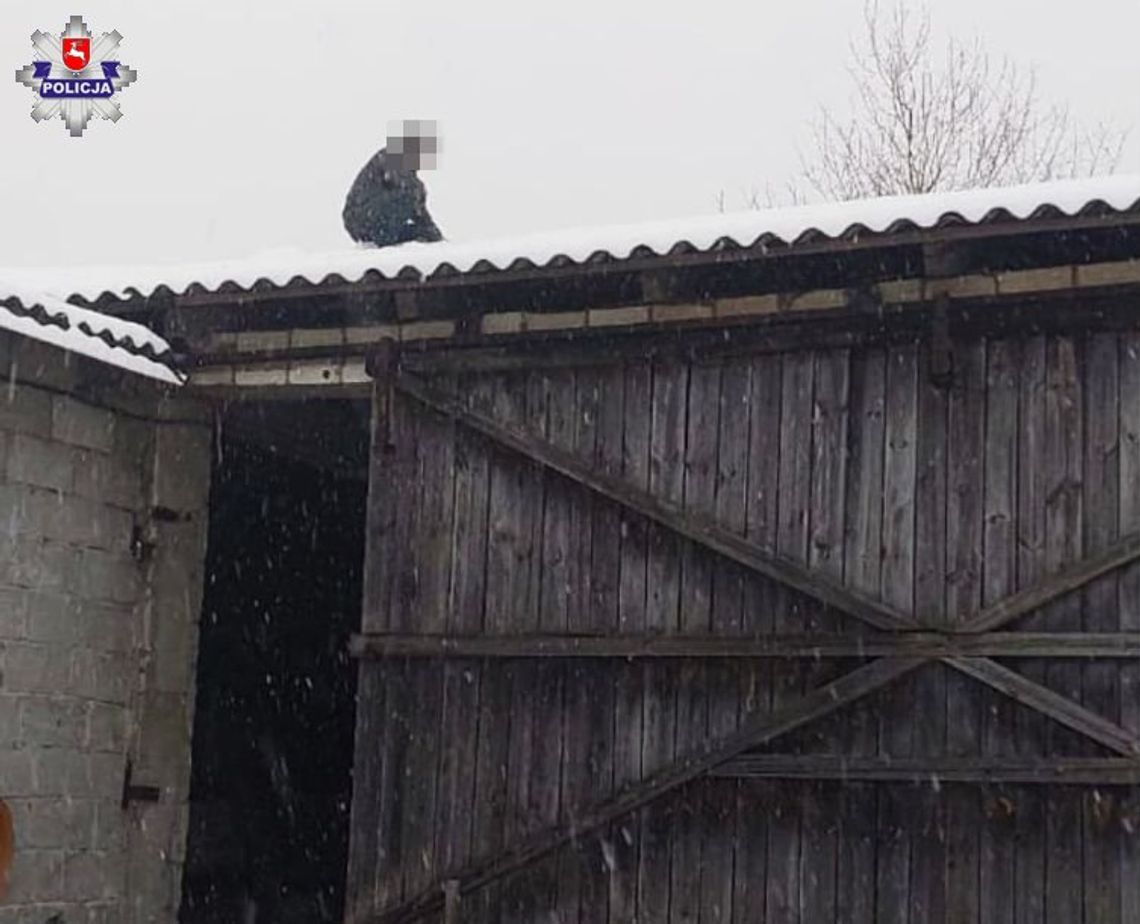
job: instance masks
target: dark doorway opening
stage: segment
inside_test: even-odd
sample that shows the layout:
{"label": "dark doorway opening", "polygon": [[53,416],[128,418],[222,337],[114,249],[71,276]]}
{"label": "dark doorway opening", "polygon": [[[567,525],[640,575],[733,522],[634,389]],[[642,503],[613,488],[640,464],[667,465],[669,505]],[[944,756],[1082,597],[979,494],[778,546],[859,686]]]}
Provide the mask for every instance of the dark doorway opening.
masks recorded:
{"label": "dark doorway opening", "polygon": [[214,465],[192,752],[191,808],[180,920],[184,924],[280,924],[343,920],[357,672],[347,653],[349,635],[359,629],[368,443],[368,403],[344,401],[238,403],[225,412]]}

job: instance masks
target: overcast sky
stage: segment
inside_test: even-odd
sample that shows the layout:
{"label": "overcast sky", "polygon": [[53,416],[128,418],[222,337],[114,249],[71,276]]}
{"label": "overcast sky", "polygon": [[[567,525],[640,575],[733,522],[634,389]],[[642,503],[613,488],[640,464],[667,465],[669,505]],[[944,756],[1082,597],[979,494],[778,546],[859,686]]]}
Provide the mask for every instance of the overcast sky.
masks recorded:
{"label": "overcast sky", "polygon": [[[523,0],[403,0],[393,3],[370,0],[113,0],[63,5],[42,0],[2,0],[0,107],[0,266],[200,261],[284,248],[337,249],[351,245],[339,222],[344,195],[361,165],[382,145],[388,119],[439,119],[444,147],[438,170],[426,174],[430,208],[447,238],[467,240],[579,225],[608,224],[714,212],[722,188],[729,207],[741,207],[749,189],[780,185],[796,174],[810,119],[820,103],[842,104],[849,90],[844,64],[849,36],[861,24],[859,0],[680,0],[584,0],[555,4]],[[1043,97],[1068,102],[1080,117],[1134,126],[1120,171],[1140,173],[1140,57],[1134,52],[1140,19],[1138,0],[932,0],[935,33],[984,36],[992,50],[1038,68]],[[124,36],[120,57],[140,75],[120,96],[125,117],[116,124],[95,120],[81,138],[71,138],[60,121],[37,125],[28,117],[33,94],[10,76],[33,57],[30,35],[36,29],[59,33],[72,13],[81,13],[94,33],[118,29]]]}

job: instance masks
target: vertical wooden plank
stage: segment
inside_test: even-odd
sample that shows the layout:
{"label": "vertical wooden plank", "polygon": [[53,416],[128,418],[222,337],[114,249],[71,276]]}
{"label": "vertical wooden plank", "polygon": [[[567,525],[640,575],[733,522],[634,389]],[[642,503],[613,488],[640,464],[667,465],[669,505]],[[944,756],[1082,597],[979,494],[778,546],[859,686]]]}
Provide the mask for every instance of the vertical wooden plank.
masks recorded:
{"label": "vertical wooden plank", "polygon": [[[519,768],[519,774],[527,776],[526,795],[523,804],[523,826],[530,831],[556,824],[559,815],[562,744],[564,667],[556,663],[540,662],[532,666],[529,694],[520,686],[516,688],[516,705],[524,696],[530,699],[529,764]],[[553,633],[565,630],[566,594],[560,583],[568,526],[559,498],[564,498],[562,479],[544,472],[540,508],[536,510],[535,536],[537,585],[534,592],[539,602],[531,624],[538,630]],[[552,856],[541,859],[519,877],[525,914],[537,918],[555,913],[557,904],[558,857]],[[529,428],[549,440],[552,416],[551,402],[562,399],[562,393],[555,390],[550,376],[536,373],[530,378],[528,408]]]}
{"label": "vertical wooden plank", "polygon": [[373,885],[377,863],[378,843],[377,839],[382,755],[379,718],[384,706],[384,688],[380,664],[361,660],[358,672],[357,700],[358,706],[356,718],[348,869],[346,881],[345,924],[361,924],[373,915]]}
{"label": "vertical wooden plank", "polygon": [[[848,585],[874,598],[881,596],[883,483],[886,383],[886,354],[880,347],[855,351],[851,358],[849,451],[846,499],[845,580]],[[842,804],[839,814],[836,910],[836,924],[870,924],[874,921],[876,818],[877,788],[874,784],[845,783],[842,788]],[[846,751],[857,757],[877,755],[877,717],[871,704],[863,701],[848,712]]]}
{"label": "vertical wooden plank", "polygon": [[[364,921],[375,909],[374,887],[379,849],[378,843],[383,752],[382,739],[385,686],[381,664],[361,660],[358,669],[358,683],[349,861],[346,883],[346,919],[351,922]],[[373,383],[372,406],[362,612],[362,631],[375,631],[387,625],[386,588],[390,565],[385,559],[391,547],[394,518],[389,500],[392,483],[388,470],[389,459],[386,450],[386,389],[379,383]]]}
{"label": "vertical wooden plank", "polygon": [[[547,733],[549,719],[558,717],[559,707],[549,702],[549,693],[539,685],[546,666],[525,659],[505,664],[511,690],[510,733],[507,763],[507,798],[508,804],[506,842],[512,842],[536,828],[542,821],[553,822],[557,815],[551,816],[549,786],[543,786],[552,771],[557,779],[559,752],[552,754]],[[538,632],[542,626],[539,606],[541,574],[545,472],[533,466],[519,486],[521,543],[526,555],[518,571],[525,582],[515,588],[521,598],[511,620],[511,633]],[[538,371],[532,371],[508,378],[504,423],[543,439],[546,435],[547,421],[546,381]],[[505,886],[504,906],[509,918],[528,918],[537,915],[541,906],[550,904],[549,891],[551,871],[538,863],[509,878]]]}
{"label": "vertical wooden plank", "polygon": [[[688,366],[662,363],[653,369],[649,481],[651,491],[678,504],[682,501],[684,452],[687,417]],[[670,811],[673,799],[659,805],[646,808],[641,812],[641,851],[639,863],[639,911],[644,920],[667,921],[669,917],[672,848]],[[680,670],[673,665],[661,662],[645,666],[645,704],[643,716],[642,764],[645,775],[663,766],[673,758],[676,727],[675,692]],[[676,536],[657,526],[650,525],[648,548],[647,629],[658,632],[677,632],[680,604],[681,545]]]}
{"label": "vertical wooden plank", "polygon": [[[919,351],[917,375],[918,392],[915,500],[915,611],[921,617],[943,625],[953,616],[947,612],[947,452],[949,421],[948,388],[933,377],[931,345],[928,340]],[[937,780],[930,780],[920,788],[900,795],[913,807],[910,897],[912,920],[944,920],[947,903],[947,854],[945,816],[946,794]],[[913,678],[915,713],[923,718],[914,722],[914,753],[935,756],[945,753],[947,712],[946,671],[942,664],[930,664]]]}
{"label": "vertical wooden plank", "polygon": [[[456,870],[470,861],[475,792],[472,768],[476,763],[479,693],[481,669],[479,661],[447,661],[443,666],[444,699],[441,741],[446,743],[440,768],[436,831],[436,854],[442,870]],[[446,625],[449,632],[461,635],[478,634],[483,626],[484,567],[488,519],[490,447],[480,437],[460,429],[455,434],[453,511],[451,533],[451,574]],[[470,378],[464,376],[457,385],[458,393],[470,397],[474,385]]]}
{"label": "vertical wooden plank", "polygon": [[[1041,580],[1045,573],[1045,436],[1046,344],[1043,335],[1027,337],[1020,345],[1020,361],[1018,367],[1018,460],[1016,538],[1017,589],[1024,589]],[[1040,787],[1020,790],[1015,817],[1016,854],[1014,859],[1015,895],[1015,924],[1042,924],[1045,920],[1045,794]],[[1019,754],[1033,756],[1044,752],[1044,723],[1027,709],[1017,712],[1015,744]],[[1045,663],[1027,661],[1020,665],[1021,672],[1039,682],[1044,681]],[[1029,614],[1021,623],[1027,629],[1044,629],[1044,614]]]}
{"label": "vertical wooden plank", "polygon": [[[602,498],[591,497],[589,577],[585,631],[610,635],[617,630],[621,527],[619,508]],[[590,780],[588,802],[604,799],[613,792],[614,772],[614,666],[612,662],[598,662],[587,667],[588,710],[587,721],[588,758],[585,770]],[[593,433],[593,466],[609,475],[620,475],[622,460],[622,422],[624,410],[624,378],[621,366],[610,365],[592,370],[593,395],[588,408],[595,418],[589,426]],[[602,831],[592,839],[587,851],[588,870],[581,902],[580,919],[584,924],[606,924],[609,916],[610,879],[614,864],[614,833],[616,827]]]}
{"label": "vertical wooden plank", "polygon": [[[946,553],[947,559],[946,610],[950,621],[960,622],[980,608],[982,591],[983,479],[986,349],[984,340],[975,339],[955,345],[953,355],[954,380],[948,398]],[[946,793],[948,821],[947,854],[946,921],[955,924],[975,924],[979,911],[979,832],[982,821],[980,792],[974,786],[951,786]],[[946,678],[946,750],[952,756],[978,756],[981,744],[982,688],[971,679],[955,674]]]}
{"label": "vertical wooden plank", "polygon": [[[451,523],[454,495],[454,423],[436,415],[418,413],[417,468],[416,482],[408,487],[419,494],[410,538],[412,571],[401,580],[411,588],[403,602],[406,629],[413,632],[440,633],[446,629],[451,569]],[[440,734],[443,720],[444,674],[435,663],[414,662],[410,667],[409,739],[406,766],[407,795],[403,820],[407,860],[404,871],[404,894],[414,894],[428,886],[438,873],[435,852],[435,818],[439,778],[442,767]],[[438,383],[448,394],[454,390],[454,380]]]}
{"label": "vertical wooden plank", "polygon": [[[473,859],[486,857],[502,847],[507,807],[506,771],[509,735],[510,685],[505,673],[492,663],[484,661],[478,671],[477,735],[474,768],[474,795],[470,854]],[[510,610],[501,603],[511,586],[509,544],[515,540],[516,511],[512,508],[511,476],[518,477],[518,461],[488,445],[487,462],[485,533],[481,547],[484,554],[481,578],[480,628],[482,632],[501,633]],[[501,913],[501,884],[494,883],[472,896],[463,898],[464,917],[474,921],[497,921]],[[502,399],[498,394],[499,386],[493,376],[484,375],[472,382],[469,400],[474,409],[493,416]],[[497,507],[505,499],[509,509],[503,510]]]}
{"label": "vertical wooden plank", "polygon": [[[581,528],[581,497],[563,479],[548,478],[545,499],[540,607],[545,628],[552,632],[569,631],[571,609],[577,606],[578,568],[580,560],[574,553],[574,530]],[[577,434],[576,375],[573,370],[553,370],[548,377],[548,438],[552,444],[567,450],[574,448]],[[557,720],[551,734],[557,738],[559,770],[553,781],[556,792],[554,804],[558,819],[565,817],[568,795],[563,786],[563,767],[567,759],[567,736],[573,731],[569,713],[572,694],[571,685],[576,682],[574,665],[556,666],[559,688],[550,695],[557,696]],[[578,921],[578,884],[576,851],[566,848],[547,861],[554,873],[553,897],[558,919],[570,922]]]}
{"label": "vertical wooden plank", "polygon": [[[1101,553],[1119,538],[1119,403],[1118,346],[1116,333],[1092,333],[1085,344],[1084,371],[1085,422],[1082,502],[1084,523],[1083,555]],[[1086,789],[1083,800],[1082,851],[1085,920],[1116,924],[1121,923],[1120,827],[1113,815],[1115,795]],[[1102,661],[1083,666],[1082,690],[1083,704],[1095,713],[1119,722],[1118,664]],[[1091,583],[1084,589],[1084,630],[1090,632],[1118,632],[1118,574],[1111,573]]]}
{"label": "vertical wooden plank", "polygon": [[[1079,368],[1079,345],[1070,337],[1050,337],[1047,346],[1045,422],[1045,454],[1046,570],[1051,573],[1079,559],[1082,553],[1082,522],[1083,404]],[[1079,795],[1062,787],[1050,787],[1046,808],[1046,906],[1049,920],[1080,920],[1082,911],[1081,810]],[[1072,594],[1047,608],[1046,628],[1055,631],[1075,631],[1080,624],[1080,595]],[[1054,663],[1046,670],[1046,683],[1055,690],[1077,700],[1081,695],[1081,669],[1079,665]],[[1047,729],[1046,746],[1054,752],[1080,753],[1086,748],[1075,734],[1051,724]]]}
{"label": "vertical wooden plank", "polygon": [[[642,762],[644,689],[644,666],[632,662],[617,665],[615,677],[614,750],[614,785],[618,790],[642,777]],[[625,367],[621,473],[625,481],[644,490],[649,489],[649,449],[652,389],[652,369],[648,363],[638,362]],[[646,629],[648,538],[648,523],[643,519],[623,510],[620,525],[620,558],[619,613],[620,631],[625,634],[642,634]],[[614,851],[614,867],[610,881],[610,917],[612,922],[633,922],[639,919],[637,880],[641,841],[638,817],[624,819],[615,825],[611,835]]]}
{"label": "vertical wooden plank", "polygon": [[[988,607],[1016,590],[1016,541],[1015,530],[1017,475],[1018,385],[1020,354],[1016,344],[1006,340],[990,340],[987,350],[984,467],[982,604]],[[1002,788],[996,793],[983,793],[987,819],[980,832],[980,924],[1002,924],[1013,921],[1016,891],[1015,866],[1016,841],[1013,821],[997,809],[1001,806],[1020,802],[1019,792]],[[1014,704],[1004,698],[994,698],[983,712],[983,752],[988,755],[1009,757],[1014,755],[1013,740],[1016,716]]]}
{"label": "vertical wooden plank", "polygon": [[[588,768],[589,755],[590,689],[586,664],[577,661],[565,667],[563,693],[563,722],[560,821],[569,820],[589,799],[591,783]],[[590,522],[591,498],[577,486],[563,480],[561,484],[565,508],[565,623],[568,632],[580,632],[590,619],[589,592],[591,543]],[[585,459],[593,459],[596,425],[596,383],[592,370],[583,367],[551,387],[550,439],[557,445],[572,450]],[[592,858],[587,845],[576,843],[559,854],[558,895],[558,913],[561,920],[571,924],[580,920],[582,901],[590,901],[589,866]]]}
{"label": "vertical wooden plank", "polygon": [[[747,360],[737,360],[726,363],[721,372],[716,459],[715,509],[717,522],[741,536],[745,533],[748,477],[750,369]],[[729,924],[733,912],[734,832],[738,787],[734,780],[708,780],[703,782],[701,893],[701,920],[710,924]],[[730,733],[738,726],[741,677],[737,665],[714,661],[707,667],[708,734],[719,737]],[[744,575],[737,565],[718,558],[713,564],[711,626],[712,634],[736,636],[741,632]]]}
{"label": "vertical wooden plank", "polygon": [[[693,365],[689,378],[683,502],[685,510],[714,515],[721,369],[718,365]],[[701,842],[702,784],[685,788],[674,822],[670,920],[678,922],[696,920],[699,915],[702,865]],[[707,737],[709,700],[706,667],[698,661],[683,661],[677,693],[676,754],[686,754],[698,749]],[[682,556],[680,626],[683,633],[704,634],[710,630],[713,561],[709,553],[692,543],[685,543]]]}
{"label": "vertical wooden plank", "polygon": [[[391,482],[390,502],[393,508],[386,526],[390,538],[384,544],[383,560],[367,563],[366,572],[371,568],[383,569],[376,585],[385,597],[368,601],[369,605],[379,606],[386,615],[369,621],[372,626],[379,624],[402,631],[406,628],[415,592],[413,563],[410,551],[418,496],[414,488],[419,469],[417,416],[408,400],[394,394],[389,404],[384,437],[388,456],[387,477]],[[381,767],[378,842],[374,886],[375,906],[377,910],[388,907],[402,897],[402,880],[406,857],[403,820],[407,808],[406,777],[409,728],[411,670],[407,661],[385,664],[384,711],[381,730],[383,754]]]}
{"label": "vertical wooden plank", "polygon": [[[779,501],[777,528],[777,551],[795,561],[806,564],[808,554],[810,497],[811,485],[814,354],[808,350],[784,355],[780,428]],[[800,873],[802,846],[802,824],[798,785],[778,786],[782,793],[777,799],[774,817],[769,817],[767,920],[773,924],[801,921]],[[775,710],[801,696],[804,672],[800,664],[779,664],[773,683],[772,706]],[[806,608],[801,597],[778,591],[773,626],[776,632],[802,632]]]}
{"label": "vertical wooden plank", "polygon": [[[887,355],[886,408],[882,530],[883,537],[882,594],[884,601],[906,612],[913,610],[917,425],[917,346],[909,344],[890,348]],[[876,873],[876,922],[906,922],[909,908],[910,826],[909,807],[897,787],[880,788],[878,835],[878,863]],[[879,732],[880,754],[905,756],[912,751],[912,726],[894,717],[909,715],[914,693],[913,684],[902,683],[879,699],[884,710]]]}
{"label": "vertical wooden plank", "polygon": [[[1140,531],[1140,333],[1127,332],[1120,335],[1119,370],[1119,528],[1122,536]],[[1118,854],[1121,886],[1121,922],[1140,920],[1140,827],[1134,819],[1129,822],[1132,830],[1124,830]],[[1140,631],[1140,564],[1133,564],[1121,570],[1119,577],[1119,627],[1121,631]],[[1140,735],[1140,664],[1131,662],[1119,668],[1121,724]],[[1140,787],[1134,787],[1125,795],[1134,806],[1140,803]]]}
{"label": "vertical wooden plank", "polygon": [[[777,548],[782,392],[782,360],[778,354],[754,356],[751,361],[748,432],[749,440],[745,535],[753,542],[769,551]],[[768,819],[774,814],[771,785],[755,780],[741,781],[738,798],[733,922],[767,922]],[[751,636],[772,633],[775,606],[779,603],[773,583],[750,575],[743,587],[742,631]],[[767,711],[771,709],[772,671],[770,664],[753,662],[742,669],[740,697],[744,712]]]}
{"label": "vertical wooden plank", "polygon": [[[812,422],[811,497],[809,524],[808,567],[842,584],[844,561],[844,521],[850,364],[847,350],[830,350],[816,354]],[[836,787],[829,783],[803,786],[802,855],[800,869],[800,893],[801,915],[804,921],[832,921],[836,912],[836,872],[838,856],[836,817],[841,809]],[[843,729],[847,713],[818,724],[804,747],[834,753],[843,748],[846,736]],[[842,664],[808,661],[804,689],[813,689],[836,678],[843,669]]]}

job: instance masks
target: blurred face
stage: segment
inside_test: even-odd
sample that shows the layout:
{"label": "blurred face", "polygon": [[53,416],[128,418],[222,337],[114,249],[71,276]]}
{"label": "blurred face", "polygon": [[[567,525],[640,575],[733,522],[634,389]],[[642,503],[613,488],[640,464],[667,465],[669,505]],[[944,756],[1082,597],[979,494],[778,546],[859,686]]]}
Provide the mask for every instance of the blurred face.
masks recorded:
{"label": "blurred face", "polygon": [[439,151],[439,138],[436,122],[432,120],[407,120],[389,124],[386,149],[389,158],[393,159],[395,168],[410,171],[425,169],[434,169]]}

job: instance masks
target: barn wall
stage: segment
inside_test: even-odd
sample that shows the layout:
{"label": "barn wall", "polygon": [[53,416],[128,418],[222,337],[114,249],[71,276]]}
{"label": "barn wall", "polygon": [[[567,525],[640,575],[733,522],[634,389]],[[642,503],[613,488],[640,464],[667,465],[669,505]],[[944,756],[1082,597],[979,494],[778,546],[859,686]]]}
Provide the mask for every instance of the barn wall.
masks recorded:
{"label": "barn wall", "polygon": [[[1140,333],[956,340],[949,386],[931,374],[939,365],[929,342],[761,355],[702,365],[634,364],[465,376],[438,381],[478,409],[578,453],[600,469],[716,519],[725,527],[901,609],[952,623],[1140,527]],[[719,779],[702,781],[464,901],[464,921],[1046,921],[1140,921],[1140,796],[1134,788],[806,783]],[[441,875],[560,820],[736,725],[745,712],[779,707],[855,665],[820,659],[788,662],[392,661],[362,664],[348,901],[358,920],[430,885]],[[728,636],[801,631],[856,632],[850,621],[655,527],[397,397],[391,409],[381,388],[374,446],[364,630],[412,633],[711,633]],[[1098,755],[1101,749],[935,663],[874,697],[772,745],[772,752],[872,755]],[[1140,733],[1140,673],[1135,662],[1021,662],[1011,666]],[[1103,631],[1140,629],[1140,567],[1112,574],[1021,621],[1024,628]]]}
{"label": "barn wall", "polygon": [[[0,336],[0,795],[12,814],[15,841],[8,893],[0,902],[0,922],[86,922],[174,922],[186,821],[193,667],[201,586],[210,431],[200,407],[159,398],[156,388],[21,338]],[[161,787],[160,802],[121,806],[127,758],[134,761],[134,782]],[[142,539],[151,550],[141,560],[132,554],[132,538]],[[157,506],[169,512],[154,518]]]}

